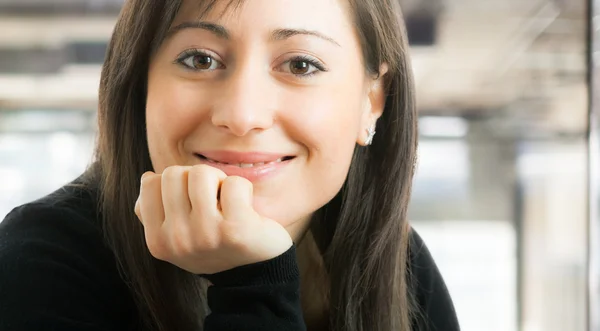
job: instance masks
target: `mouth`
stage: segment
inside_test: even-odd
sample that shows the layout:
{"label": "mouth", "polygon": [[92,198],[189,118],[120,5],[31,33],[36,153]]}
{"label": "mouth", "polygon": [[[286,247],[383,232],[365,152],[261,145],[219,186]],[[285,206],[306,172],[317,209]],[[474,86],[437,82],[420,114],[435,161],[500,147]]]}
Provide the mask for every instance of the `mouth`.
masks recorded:
{"label": "mouth", "polygon": [[292,162],[296,157],[282,154],[252,153],[242,153],[227,151],[208,151],[210,152],[195,153],[201,164],[205,164],[221,170],[228,176],[238,176],[243,177],[253,182],[258,182],[264,180],[284,171]]}
{"label": "mouth", "polygon": [[276,159],[271,159],[263,160],[259,162],[250,162],[250,160],[233,161],[227,162],[221,160],[210,158],[202,154],[196,154],[197,157],[209,163],[217,164],[221,165],[234,166],[241,168],[254,168],[261,167],[266,165],[270,165],[279,164],[283,162],[289,161],[295,158],[295,156],[288,156],[280,157]]}

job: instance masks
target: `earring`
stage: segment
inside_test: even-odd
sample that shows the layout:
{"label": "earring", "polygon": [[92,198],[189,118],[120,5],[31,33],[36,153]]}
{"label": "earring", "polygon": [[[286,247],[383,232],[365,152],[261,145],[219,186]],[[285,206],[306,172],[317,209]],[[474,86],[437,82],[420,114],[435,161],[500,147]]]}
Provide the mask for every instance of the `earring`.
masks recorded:
{"label": "earring", "polygon": [[368,136],[365,142],[366,145],[371,145],[373,141],[374,136],[376,132],[375,129],[375,124],[373,124],[368,130],[367,128],[368,134]]}

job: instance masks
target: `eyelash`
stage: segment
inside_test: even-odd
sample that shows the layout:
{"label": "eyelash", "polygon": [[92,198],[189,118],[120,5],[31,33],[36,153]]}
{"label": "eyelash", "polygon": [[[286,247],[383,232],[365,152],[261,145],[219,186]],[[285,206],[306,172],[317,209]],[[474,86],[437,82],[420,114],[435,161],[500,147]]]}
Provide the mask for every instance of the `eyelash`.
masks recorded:
{"label": "eyelash", "polygon": [[215,59],[215,57],[207,52],[195,49],[188,49],[181,53],[174,62],[176,64],[180,65],[186,69],[192,71],[196,72],[203,71],[203,70],[192,68],[185,64],[184,62],[189,58],[195,56],[204,56],[209,57],[214,60],[218,62],[222,65],[221,61]]}
{"label": "eyelash", "polygon": [[299,75],[293,74],[297,77],[304,78],[308,78],[313,76],[321,72],[326,72],[328,71],[322,63],[316,59],[310,56],[304,55],[298,55],[283,63],[285,64],[293,62],[305,62],[317,69],[310,73],[309,74]]}
{"label": "eyelash", "polygon": [[[284,62],[282,65],[293,62],[305,62],[317,69],[307,74],[292,74],[295,76],[301,78],[308,78],[313,76],[321,72],[328,72],[327,68],[319,61],[311,56],[305,55],[298,55]],[[204,70],[191,68],[183,62],[193,56],[205,56],[210,57],[214,60],[222,64],[219,60],[215,59],[213,55],[203,51],[195,49],[188,49],[181,53],[173,63],[180,65],[186,69],[192,71],[197,72],[206,71]]]}

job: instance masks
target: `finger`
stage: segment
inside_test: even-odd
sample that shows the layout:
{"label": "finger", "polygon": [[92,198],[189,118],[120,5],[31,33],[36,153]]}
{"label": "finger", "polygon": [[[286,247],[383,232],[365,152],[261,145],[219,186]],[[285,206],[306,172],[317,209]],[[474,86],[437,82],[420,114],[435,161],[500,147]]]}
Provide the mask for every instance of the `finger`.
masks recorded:
{"label": "finger", "polygon": [[154,172],[147,172],[142,177],[139,197],[136,208],[139,212],[138,216],[142,222],[146,231],[154,232],[159,229],[164,221],[165,217],[162,201],[161,188],[161,176],[153,173]]}
{"label": "finger", "polygon": [[215,219],[221,216],[218,205],[219,205],[218,197],[221,183],[228,176],[223,172],[216,168],[205,165],[199,165],[191,168],[188,175],[188,192],[192,208],[192,212],[197,214],[203,219]]}
{"label": "finger", "polygon": [[221,187],[220,201],[222,209],[222,213],[225,220],[232,221],[241,221],[246,219],[255,212],[252,206],[253,202],[253,184],[248,180],[242,177],[234,176],[229,176],[222,182]]}
{"label": "finger", "polygon": [[135,203],[134,208],[134,212],[136,216],[137,216],[140,221],[141,222],[143,223],[141,215],[141,208],[140,201],[140,197],[139,195]]}
{"label": "finger", "polygon": [[161,188],[162,190],[162,201],[164,208],[165,215],[167,220],[178,219],[187,219],[190,213],[191,209],[188,193],[188,173],[189,167],[177,166],[172,166],[165,169],[162,174]]}

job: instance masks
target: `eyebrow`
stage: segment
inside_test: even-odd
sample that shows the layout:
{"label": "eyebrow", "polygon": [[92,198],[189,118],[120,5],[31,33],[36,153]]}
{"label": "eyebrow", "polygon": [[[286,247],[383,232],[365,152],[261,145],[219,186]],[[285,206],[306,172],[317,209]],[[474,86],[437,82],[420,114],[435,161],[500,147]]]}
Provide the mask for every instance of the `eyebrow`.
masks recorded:
{"label": "eyebrow", "polygon": [[220,25],[212,23],[197,21],[199,22],[185,22],[178,25],[170,29],[167,34],[167,38],[177,33],[182,30],[193,28],[199,29],[203,29],[211,32],[220,38],[228,40],[230,37],[228,32],[226,28]]}
{"label": "eyebrow", "polygon": [[334,40],[334,39],[316,31],[307,30],[303,29],[291,29],[278,29],[274,30],[271,36],[271,40],[279,41],[280,40],[284,40],[296,35],[305,35],[314,36],[322,39],[332,43],[340,47],[340,44]]}
{"label": "eyebrow", "polygon": [[[224,26],[217,24],[199,21],[197,22],[184,22],[170,29],[167,34],[167,38],[177,33],[182,30],[193,28],[206,30],[214,34],[218,37],[226,40],[230,40],[230,34]],[[286,29],[277,29],[273,31],[270,37],[270,41],[279,41],[287,39],[297,35],[305,35],[317,37],[339,46],[341,45],[335,40],[317,31],[301,29],[284,28]]]}

